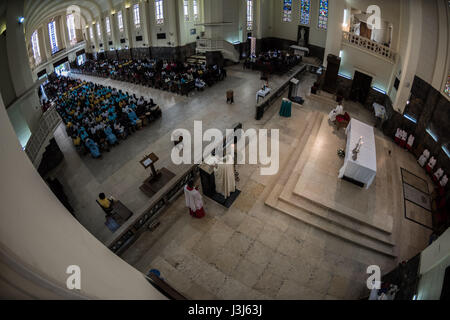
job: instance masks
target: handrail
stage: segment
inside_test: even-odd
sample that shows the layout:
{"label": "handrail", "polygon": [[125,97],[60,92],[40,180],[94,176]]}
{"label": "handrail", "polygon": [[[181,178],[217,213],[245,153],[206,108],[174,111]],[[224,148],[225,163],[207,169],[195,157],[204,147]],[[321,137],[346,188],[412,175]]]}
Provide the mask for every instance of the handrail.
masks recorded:
{"label": "handrail", "polygon": [[350,32],[342,31],[342,42],[348,44],[353,45],[359,48],[362,48],[382,57],[387,59],[394,63],[395,56],[395,52],[390,48],[381,44],[364,37],[358,35]]}

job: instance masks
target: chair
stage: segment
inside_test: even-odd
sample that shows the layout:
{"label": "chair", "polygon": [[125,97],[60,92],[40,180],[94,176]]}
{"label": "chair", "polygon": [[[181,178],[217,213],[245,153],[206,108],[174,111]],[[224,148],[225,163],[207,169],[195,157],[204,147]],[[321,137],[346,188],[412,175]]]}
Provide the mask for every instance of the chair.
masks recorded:
{"label": "chair", "polygon": [[350,121],[350,117],[348,113],[346,111],[344,115],[337,115],[336,118],[336,122],[335,120],[336,125],[336,129],[339,130],[343,127],[344,128],[346,128]]}

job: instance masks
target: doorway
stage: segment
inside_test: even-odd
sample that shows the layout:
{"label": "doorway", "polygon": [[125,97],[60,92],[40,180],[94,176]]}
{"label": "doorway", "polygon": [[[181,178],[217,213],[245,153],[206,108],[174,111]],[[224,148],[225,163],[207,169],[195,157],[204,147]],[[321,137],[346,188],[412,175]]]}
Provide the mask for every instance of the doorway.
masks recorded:
{"label": "doorway", "polygon": [[352,84],[350,95],[350,100],[364,104],[366,100],[369,93],[372,81],[372,77],[358,71],[355,71]]}

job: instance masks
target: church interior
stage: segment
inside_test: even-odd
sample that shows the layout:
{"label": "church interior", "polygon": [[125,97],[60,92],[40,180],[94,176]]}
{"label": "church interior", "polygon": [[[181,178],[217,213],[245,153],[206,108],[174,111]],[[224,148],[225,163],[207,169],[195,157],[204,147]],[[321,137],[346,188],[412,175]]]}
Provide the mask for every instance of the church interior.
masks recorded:
{"label": "church interior", "polygon": [[450,1],[438,0],[0,0],[0,168],[1,172],[0,249],[0,295],[3,299],[272,300],[450,300],[450,156]]}

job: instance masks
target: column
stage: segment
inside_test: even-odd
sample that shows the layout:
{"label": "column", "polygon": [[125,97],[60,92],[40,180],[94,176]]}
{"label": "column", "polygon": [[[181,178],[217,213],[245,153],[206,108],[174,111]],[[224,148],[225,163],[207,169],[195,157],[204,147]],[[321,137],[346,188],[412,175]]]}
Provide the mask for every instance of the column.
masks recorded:
{"label": "column", "polygon": [[409,0],[409,22],[413,21],[415,23],[409,23],[408,39],[405,57],[402,57],[402,71],[399,88],[397,92],[396,98],[393,104],[393,109],[400,113],[403,113],[406,103],[409,98],[412,85],[417,69],[418,61],[419,63],[422,34],[422,5],[421,0]]}
{"label": "column", "polygon": [[329,10],[328,11],[328,21],[326,43],[324,59],[323,64],[326,68],[327,64],[327,58],[328,54],[332,54],[338,56],[341,48],[342,36],[342,26],[344,15],[344,9],[346,9],[346,0],[334,0],[332,1],[328,1]]}
{"label": "column", "polygon": [[23,0],[7,2],[6,20],[7,25],[6,40],[6,46],[9,65],[11,72],[11,78],[15,91],[17,97],[21,96],[24,92],[30,88],[33,84],[29,62],[28,53],[25,41],[23,24],[19,24],[17,20],[19,16],[23,16]]}

